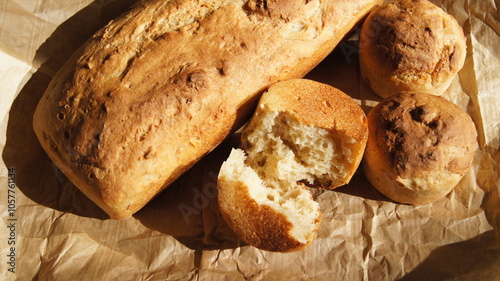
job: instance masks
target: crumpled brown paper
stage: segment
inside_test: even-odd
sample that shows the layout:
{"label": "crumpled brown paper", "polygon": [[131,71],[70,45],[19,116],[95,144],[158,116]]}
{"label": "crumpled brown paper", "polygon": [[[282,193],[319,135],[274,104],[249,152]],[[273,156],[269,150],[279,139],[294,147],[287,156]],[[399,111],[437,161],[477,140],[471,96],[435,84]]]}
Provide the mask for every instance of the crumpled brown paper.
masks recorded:
{"label": "crumpled brown paper", "polygon": [[[500,87],[500,14],[495,1],[437,0],[432,1],[457,18],[467,36],[468,54],[466,64],[444,96],[472,115],[478,131],[478,149],[472,167],[457,187],[445,198],[429,205],[415,207],[394,203],[378,193],[358,170],[350,184],[332,191],[313,191],[323,213],[318,239],[303,251],[285,254],[265,252],[243,244],[230,230],[218,211],[215,180],[221,163],[227,156],[231,147],[238,144],[237,136],[231,137],[135,215],[123,221],[112,220],[68,181],[48,158],[39,145],[31,128],[31,119],[36,105],[51,78],[72,52],[99,28],[126,9],[133,0],[104,0],[32,1],[13,0],[0,2],[0,148],[3,162],[0,166],[0,213],[2,217],[0,243],[0,279],[4,280],[500,280],[500,98],[497,92]],[[368,112],[379,100],[359,76],[355,29],[351,39],[340,44],[332,54],[306,77],[330,84],[348,93]]]}

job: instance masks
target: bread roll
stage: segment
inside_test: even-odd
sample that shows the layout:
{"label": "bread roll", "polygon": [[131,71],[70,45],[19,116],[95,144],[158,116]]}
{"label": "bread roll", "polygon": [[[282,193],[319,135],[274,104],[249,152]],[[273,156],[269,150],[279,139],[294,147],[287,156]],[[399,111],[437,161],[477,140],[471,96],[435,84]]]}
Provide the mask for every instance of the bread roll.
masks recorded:
{"label": "bread roll", "polygon": [[383,98],[405,91],[412,91],[440,95],[447,89],[458,71],[463,67],[466,55],[466,44],[463,30],[454,18],[435,5],[425,0],[397,0],[387,2],[376,9],[371,13],[363,24],[360,36],[360,68],[362,76],[371,86],[374,92]]}
{"label": "bread roll", "polygon": [[232,131],[246,122],[253,109],[259,93],[272,83],[284,79],[303,76],[324,58],[342,38],[379,0],[284,1],[230,0],[145,0],[137,3],[134,7],[101,29],[73,55],[51,81],[34,114],[34,130],[44,149],[57,166],[76,186],[114,219],[123,219],[132,215],[222,141]]}
{"label": "bread roll", "polygon": [[477,135],[474,124],[470,116],[453,103],[441,97],[422,93],[405,93],[395,95],[381,102],[368,113],[369,137],[363,162],[363,170],[370,183],[380,192],[389,198],[397,202],[418,205],[431,203],[447,195],[459,182],[471,165],[477,145],[476,140]]}
{"label": "bread roll", "polygon": [[285,252],[301,250],[315,238],[321,216],[318,204],[313,200],[306,186],[312,186],[325,189],[331,189],[348,183],[356,170],[361,160],[368,136],[366,115],[354,100],[339,90],[325,84],[309,80],[293,79],[274,84],[264,93],[252,118],[243,131],[241,137],[244,150],[236,149],[232,151],[227,161],[223,163],[218,177],[219,205],[225,219],[239,237],[247,243],[264,250]]}

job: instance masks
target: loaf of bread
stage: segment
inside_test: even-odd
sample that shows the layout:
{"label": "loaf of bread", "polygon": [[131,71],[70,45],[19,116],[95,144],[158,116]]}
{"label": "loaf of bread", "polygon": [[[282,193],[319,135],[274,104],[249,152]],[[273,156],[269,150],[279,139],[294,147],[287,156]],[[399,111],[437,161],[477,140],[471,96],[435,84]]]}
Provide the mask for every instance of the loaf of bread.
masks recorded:
{"label": "loaf of bread", "polygon": [[331,0],[327,1],[279,0],[260,1],[256,0],[146,0],[139,2],[128,11],[101,29],[78,50],[54,77],[40,101],[34,115],[34,130],[41,144],[52,160],[75,185],[114,219],[123,219],[132,215],[222,141],[230,132],[244,124],[254,108],[259,93],[274,81],[303,76],[322,60],[357,22],[372,9],[379,0]]}
{"label": "loaf of bread", "polygon": [[262,95],[254,115],[244,129],[241,135],[243,149],[234,149],[227,160],[222,166],[218,178],[218,199],[221,212],[230,226],[243,241],[258,248],[270,251],[288,252],[302,249],[315,239],[321,216],[318,203],[313,200],[307,186],[325,189],[331,189],[348,183],[359,165],[364,151],[368,136],[367,118],[360,106],[351,98],[337,89],[325,84],[306,79],[291,79],[274,84]]}
{"label": "loaf of bread", "polygon": [[397,202],[416,205],[427,204],[442,198],[450,192],[459,182],[471,165],[477,146],[476,140],[477,134],[473,121],[468,114],[451,102],[441,97],[429,94],[419,93],[404,93],[395,95],[381,102],[368,113],[369,137],[363,162],[363,169],[367,178],[376,189],[389,198]]}
{"label": "loaf of bread", "polygon": [[463,31],[455,18],[427,0],[393,0],[385,3],[374,10],[367,18],[363,24],[360,36],[360,68],[362,76],[370,85],[374,92],[384,98],[403,91],[412,91],[440,95],[447,89],[458,71],[463,67],[466,55],[466,43]]}

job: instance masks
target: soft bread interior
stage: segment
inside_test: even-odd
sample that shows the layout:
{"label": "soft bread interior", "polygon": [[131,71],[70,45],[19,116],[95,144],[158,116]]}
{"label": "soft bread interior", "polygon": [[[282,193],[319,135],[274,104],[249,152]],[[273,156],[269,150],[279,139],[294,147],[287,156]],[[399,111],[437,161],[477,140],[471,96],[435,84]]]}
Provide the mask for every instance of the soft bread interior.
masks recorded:
{"label": "soft bread interior", "polygon": [[[281,184],[277,184],[259,176],[261,173],[260,169],[249,166],[249,160],[244,151],[240,149],[233,149],[230,155],[221,168],[219,177],[223,177],[228,187],[236,187],[247,186],[250,197],[259,205],[265,205],[270,207],[276,212],[284,215],[293,227],[289,230],[289,235],[301,243],[306,244],[315,238],[315,233],[320,215],[319,208],[319,204],[313,200],[310,192],[302,186],[293,183]],[[233,192],[242,192],[240,190]],[[252,214],[247,215],[252,217]]]}
{"label": "soft bread interior", "polygon": [[346,137],[343,133],[325,129],[321,127],[303,124],[287,111],[272,110],[265,104],[261,104],[250,122],[243,131],[242,136],[244,150],[240,149],[234,149],[227,160],[222,166],[219,177],[224,179],[226,186],[237,187],[246,187],[251,198],[259,205],[267,205],[277,212],[283,214],[292,225],[289,235],[298,241],[305,244],[314,239],[318,225],[321,216],[318,203],[313,200],[311,194],[305,185],[316,186],[329,186],[340,182],[344,183],[351,174],[355,163],[351,156],[356,146],[354,139]]}
{"label": "soft bread interior", "polygon": [[280,185],[286,185],[290,183],[299,181],[309,186],[328,188],[339,186],[347,183],[351,177],[356,165],[354,155],[361,145],[353,138],[346,136],[342,131],[330,130],[315,126],[307,125],[300,122],[291,114],[285,111],[271,111],[265,105],[261,105],[261,109],[256,112],[258,118],[254,118],[243,133],[244,147],[249,156],[249,165],[255,168],[261,178],[265,178],[268,183],[273,186]]}

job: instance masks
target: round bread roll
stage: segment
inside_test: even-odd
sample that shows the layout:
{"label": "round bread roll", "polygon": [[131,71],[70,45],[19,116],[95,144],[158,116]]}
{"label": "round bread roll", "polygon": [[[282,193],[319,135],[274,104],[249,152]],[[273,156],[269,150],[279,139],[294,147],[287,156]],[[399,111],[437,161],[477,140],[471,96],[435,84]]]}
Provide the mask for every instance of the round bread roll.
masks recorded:
{"label": "round bread roll", "polygon": [[218,197],[221,213],[229,225],[244,242],[261,249],[271,251],[287,252],[300,250],[313,241],[317,235],[321,215],[318,203],[314,201],[307,186],[325,189],[331,189],[349,182],[360,163],[366,144],[368,133],[366,116],[358,104],[351,98],[337,89],[325,84],[305,79],[293,79],[274,84],[262,95],[254,115],[244,129],[241,136],[243,149],[234,149],[222,166],[218,178]]}
{"label": "round bread roll", "polygon": [[426,0],[398,0],[387,2],[376,9],[368,16],[362,27],[360,37],[360,69],[362,77],[368,82],[375,93],[384,98],[403,91],[412,91],[440,95],[448,88],[455,75],[464,65],[466,54],[466,44],[463,31],[455,19],[440,8]]}
{"label": "round bread roll", "polygon": [[370,183],[380,192],[396,202],[416,205],[427,204],[435,201],[445,196],[456,186],[470,166],[477,146],[476,141],[477,135],[473,121],[468,114],[451,102],[441,97],[422,93],[401,93],[384,100],[372,109],[368,115],[369,137],[363,161],[363,170]]}

